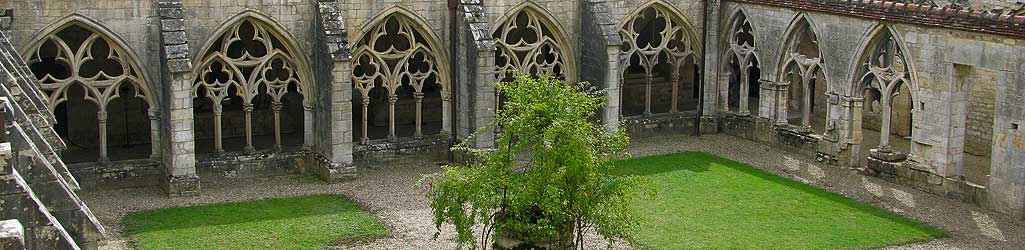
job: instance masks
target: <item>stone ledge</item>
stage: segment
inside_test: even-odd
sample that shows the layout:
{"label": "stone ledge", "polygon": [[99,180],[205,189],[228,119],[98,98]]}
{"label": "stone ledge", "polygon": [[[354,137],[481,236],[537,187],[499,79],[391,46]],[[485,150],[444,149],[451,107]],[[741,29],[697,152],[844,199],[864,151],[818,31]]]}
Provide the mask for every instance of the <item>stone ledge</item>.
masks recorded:
{"label": "stone ledge", "polygon": [[991,208],[986,187],[968,182],[962,178],[943,177],[933,172],[919,163],[909,160],[901,160],[896,162],[886,161],[870,156],[868,159],[868,168],[864,170],[865,174],[876,176],[884,180],[901,185],[911,187],[917,190],[977,205],[984,207]]}
{"label": "stone ledge", "polygon": [[673,114],[661,114],[644,117],[646,116],[626,117],[622,118],[624,125],[623,125],[629,135],[636,137],[648,137],[661,135],[662,132],[677,133],[682,133],[693,134],[699,126],[700,121],[696,112],[680,112]]}

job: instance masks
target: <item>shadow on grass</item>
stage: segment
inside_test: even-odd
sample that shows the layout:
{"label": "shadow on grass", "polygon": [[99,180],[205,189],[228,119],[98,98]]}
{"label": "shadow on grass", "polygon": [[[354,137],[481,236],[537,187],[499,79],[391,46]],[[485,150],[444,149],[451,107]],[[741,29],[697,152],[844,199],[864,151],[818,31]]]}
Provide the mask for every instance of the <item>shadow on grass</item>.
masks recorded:
{"label": "shadow on grass", "polygon": [[126,229],[134,234],[147,232],[244,223],[269,220],[274,220],[354,212],[360,212],[362,208],[341,196],[333,195],[315,195],[300,197],[272,199],[183,207],[168,208],[144,211],[128,215],[124,220]]}
{"label": "shadow on grass", "polygon": [[949,232],[927,224],[906,218],[898,214],[866,204],[850,198],[830,192],[808,184],[795,181],[779,176],[767,171],[753,167],[747,164],[738,162],[704,152],[685,152],[671,154],[638,158],[618,162],[614,173],[622,175],[630,175],[649,176],[683,170],[698,173],[708,171],[712,164],[724,166],[797,191],[809,194],[856,209],[862,212],[906,226],[922,232],[934,238],[949,236]]}

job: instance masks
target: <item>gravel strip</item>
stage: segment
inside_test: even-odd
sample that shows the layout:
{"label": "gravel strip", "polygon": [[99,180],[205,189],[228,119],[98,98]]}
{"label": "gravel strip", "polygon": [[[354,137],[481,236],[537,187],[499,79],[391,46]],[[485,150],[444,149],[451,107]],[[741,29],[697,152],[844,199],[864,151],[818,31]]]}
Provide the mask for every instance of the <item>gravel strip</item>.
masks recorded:
{"label": "gravel strip", "polygon": [[[440,163],[425,160],[421,157],[404,157],[397,160],[359,168],[359,177],[353,180],[335,184],[328,184],[308,177],[286,176],[251,179],[234,179],[203,175],[202,196],[168,199],[158,187],[85,192],[80,194],[113,237],[100,249],[130,249],[121,228],[122,218],[129,213],[150,209],[320,194],[337,194],[349,197],[375,214],[392,230],[392,236],[367,242],[335,246],[334,249],[456,249],[451,227],[445,227],[438,239],[433,238],[436,232],[423,190],[415,185],[423,174],[436,172]],[[680,135],[635,139],[630,149],[636,157],[687,151],[704,151],[749,164],[785,177],[808,183],[951,231],[951,236],[925,243],[891,247],[887,249],[1011,249],[1020,250],[1025,243],[1025,225],[1006,216],[977,207],[889,183],[873,177],[867,177],[845,168],[816,164],[814,160],[734,137],[719,135],[696,137]],[[605,249],[607,243],[590,232],[587,242],[588,249]],[[629,249],[629,245],[618,241],[611,249]]]}

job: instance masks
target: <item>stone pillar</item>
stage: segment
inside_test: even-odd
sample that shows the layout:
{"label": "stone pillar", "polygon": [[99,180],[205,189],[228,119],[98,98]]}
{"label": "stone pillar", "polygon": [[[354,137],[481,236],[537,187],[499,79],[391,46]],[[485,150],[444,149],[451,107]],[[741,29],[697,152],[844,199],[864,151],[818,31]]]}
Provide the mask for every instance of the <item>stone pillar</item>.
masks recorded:
{"label": "stone pillar", "polygon": [[107,113],[101,106],[101,110],[97,112],[98,127],[99,141],[99,157],[97,161],[100,164],[108,164],[109,160],[107,150]]}
{"label": "stone pillar", "polygon": [[860,158],[861,146],[863,138],[862,129],[862,120],[864,105],[864,99],[857,97],[850,97],[845,101],[841,103],[847,111],[848,121],[844,124],[848,124],[847,141],[846,143],[850,145],[850,156],[849,166],[861,167],[860,162],[864,160]]}
{"label": "stone pillar", "polygon": [[620,63],[618,62],[621,52],[619,47],[609,45],[606,49],[606,53],[608,57],[607,65],[608,68],[606,78],[607,93],[606,110],[603,119],[607,130],[611,131],[619,130],[621,109],[621,95],[622,91],[620,88],[622,81]]}
{"label": "stone pillar", "polygon": [[168,0],[158,2],[159,10],[162,50],[161,54],[162,78],[161,91],[156,91],[164,94],[161,105],[161,109],[164,114],[162,134],[166,140],[161,140],[164,154],[164,164],[166,182],[162,187],[171,196],[187,196],[198,195],[200,188],[200,180],[196,174],[193,120],[192,84],[193,78],[190,71],[192,67],[184,22],[184,11],[180,0]]}
{"label": "stone pillar", "polygon": [[[587,0],[582,2],[580,22],[581,31],[581,40],[593,41],[589,43],[585,43],[579,48],[580,54],[578,78],[595,84],[599,87],[606,89],[607,100],[605,109],[602,111],[601,118],[607,130],[612,131],[619,130],[620,114],[621,86],[622,78],[620,66],[620,47],[623,42],[618,32],[619,28],[616,20],[613,19],[607,0]],[[652,79],[649,72],[646,79],[645,115],[651,115],[651,97]]]}
{"label": "stone pillar", "polygon": [[653,80],[652,73],[648,72],[645,76],[645,109],[643,113],[643,115],[647,117],[652,115],[651,108],[651,94],[652,84]]}
{"label": "stone pillar", "polygon": [[224,152],[223,145],[223,134],[222,121],[223,107],[218,100],[212,106],[212,111],[214,126],[214,141],[215,147],[214,151],[216,154],[220,154]]}
{"label": "stone pillar", "polygon": [[303,147],[307,149],[307,150],[311,148],[314,144],[314,115],[312,107],[306,106],[308,105],[303,105],[303,118],[304,122],[303,124],[304,130],[304,134]]}
{"label": "stone pillar", "polygon": [[[326,84],[317,86],[322,89],[318,94],[327,95],[324,102],[318,103],[324,106],[324,114],[320,114],[325,118],[326,136],[314,138],[311,133],[310,143],[316,140],[317,148],[316,152],[322,155],[320,167],[314,170],[325,182],[336,182],[355,177],[356,173],[353,164],[353,106],[352,102],[353,86],[351,80],[351,53],[348,43],[344,20],[338,9],[339,2],[332,0],[323,0],[318,2],[321,36],[320,51],[314,51],[322,60],[317,60],[319,72],[323,78],[318,78]],[[312,132],[314,126],[311,119],[306,128]],[[313,117],[312,109],[308,109],[307,115]]]}
{"label": "stone pillar", "polygon": [[252,131],[252,123],[251,119],[252,115],[252,111],[254,110],[254,105],[250,103],[244,103],[242,107],[244,117],[245,139],[246,144],[244,148],[244,153],[249,154],[255,153],[255,147],[253,146]]}
{"label": "stone pillar", "polygon": [[414,96],[416,104],[415,122],[415,126],[414,139],[422,139],[423,137],[421,124],[422,122],[422,104],[424,93],[418,91],[418,92],[414,93]]}
{"label": "stone pillar", "polygon": [[160,129],[160,123],[159,110],[151,106],[148,110],[148,117],[150,120],[151,149],[151,153],[150,158],[155,160],[159,160],[161,156]]}
{"label": "stone pillar", "polygon": [[[683,65],[677,65],[673,67],[671,75],[672,79],[671,78],[672,86],[672,91],[671,106],[670,113],[677,113],[678,111],[679,94],[680,72],[679,68]],[[677,60],[678,63],[683,61]]]}
{"label": "stone pillar", "polygon": [[[281,138],[280,117],[280,113],[283,107],[282,103],[278,101],[274,101],[272,104],[273,117],[274,133],[274,144],[273,149],[276,151],[280,151],[282,148]],[[304,115],[304,127],[306,120]],[[305,133],[304,138],[305,140]]]}
{"label": "stone pillar", "polygon": [[699,134],[712,134],[718,132],[717,117],[717,109],[719,105],[720,60],[721,60],[719,53],[720,49],[719,39],[720,22],[721,10],[721,0],[709,0],[704,2],[704,26],[706,30],[704,40],[704,46],[703,57],[705,61],[702,66],[703,72],[701,111]]}
{"label": "stone pillar", "polygon": [[780,82],[766,82],[771,86],[772,86],[771,90],[775,99],[776,99],[775,105],[775,109],[776,113],[771,117],[775,117],[774,122],[777,125],[785,125],[789,122],[787,121],[789,104],[788,91],[791,83],[784,81]]}
{"label": "stone pillar", "polygon": [[742,64],[740,67],[740,80],[739,101],[739,105],[738,109],[737,114],[742,116],[746,116],[750,115],[749,104],[750,77],[750,70],[749,72],[750,67],[748,59],[742,59]]}

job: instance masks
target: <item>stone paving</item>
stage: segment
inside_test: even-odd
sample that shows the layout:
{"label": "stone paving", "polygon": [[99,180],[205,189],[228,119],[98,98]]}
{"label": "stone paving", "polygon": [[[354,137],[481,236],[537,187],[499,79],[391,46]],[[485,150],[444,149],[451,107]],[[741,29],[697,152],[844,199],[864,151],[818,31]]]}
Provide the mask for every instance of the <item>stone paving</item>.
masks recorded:
{"label": "stone paving", "polygon": [[[407,157],[403,159],[359,169],[359,177],[354,180],[336,184],[327,184],[312,178],[297,176],[288,176],[254,179],[227,179],[204,175],[202,196],[190,198],[169,198],[157,187],[88,192],[81,195],[115,238],[104,245],[100,249],[130,249],[122,232],[121,219],[128,213],[147,209],[328,193],[346,195],[380,217],[383,222],[392,229],[392,236],[367,242],[332,247],[336,249],[453,249],[457,247],[453,242],[452,228],[446,228],[436,241],[433,237],[436,231],[421,187],[415,186],[421,175],[437,171],[440,162],[433,162],[414,157]],[[749,164],[789,178],[808,183],[951,231],[952,236],[923,243],[890,247],[886,249],[1020,249],[1025,243],[1025,223],[975,206],[950,200],[862,175],[846,168],[816,164],[814,160],[783,152],[771,147],[724,135],[694,137],[681,135],[634,139],[631,149],[635,157],[684,151],[705,151]],[[604,249],[605,242],[592,235],[588,242],[588,249]],[[630,249],[627,244],[620,242],[613,245],[613,249]]]}

